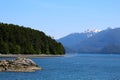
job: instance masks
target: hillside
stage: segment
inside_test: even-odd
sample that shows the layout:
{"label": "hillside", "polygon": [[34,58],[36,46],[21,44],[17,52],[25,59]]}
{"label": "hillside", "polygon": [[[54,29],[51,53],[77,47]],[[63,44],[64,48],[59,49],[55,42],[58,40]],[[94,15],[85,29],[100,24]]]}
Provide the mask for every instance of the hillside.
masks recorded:
{"label": "hillside", "polygon": [[10,24],[0,23],[0,53],[3,54],[54,54],[52,55],[61,54],[65,54],[64,48],[61,43],[56,42],[56,41],[49,36],[45,35],[46,34],[40,31],[29,28],[25,28],[25,27],[12,24]]}
{"label": "hillside", "polygon": [[89,38],[88,39],[81,42],[77,45],[75,46],[79,48],[75,49],[79,52],[92,52],[107,53],[120,53],[120,34],[119,36],[120,32],[120,28],[115,28],[117,29],[110,29],[104,30]]}
{"label": "hillside", "polygon": [[61,38],[58,40],[57,41],[62,43],[63,45],[67,47],[77,44],[81,41],[85,39],[87,39],[87,35],[83,33],[74,33],[69,35],[68,35],[62,38]]}
{"label": "hillside", "polygon": [[[78,52],[82,53],[80,52],[86,53],[90,53],[88,52],[95,53],[120,53],[120,28],[115,28],[117,29],[108,29],[98,32],[93,35],[89,37],[87,35],[89,34],[83,33],[87,36],[85,37],[81,37],[82,34],[79,34],[79,37],[76,37],[75,35],[71,36],[74,37],[74,40],[69,40],[70,38],[68,39],[67,44],[69,43],[70,46],[67,46],[66,51],[68,51],[68,49],[73,49],[69,51],[73,52],[72,51]],[[60,41],[65,47],[66,44],[62,42],[66,42],[63,40],[65,40],[69,37],[63,37],[65,38]],[[74,41],[75,39],[76,41]],[[73,43],[75,42],[75,44]],[[79,41],[78,39],[79,38]],[[73,45],[70,45],[71,44]]]}
{"label": "hillside", "polygon": [[65,48],[66,52],[69,52],[67,53],[72,52],[76,52],[76,49],[73,48],[77,48],[73,46],[77,45],[82,41],[87,39],[92,36],[96,34],[98,32],[95,30],[90,30],[88,29],[87,31],[80,33],[73,33],[66,36],[57,40],[57,41],[62,43]]}

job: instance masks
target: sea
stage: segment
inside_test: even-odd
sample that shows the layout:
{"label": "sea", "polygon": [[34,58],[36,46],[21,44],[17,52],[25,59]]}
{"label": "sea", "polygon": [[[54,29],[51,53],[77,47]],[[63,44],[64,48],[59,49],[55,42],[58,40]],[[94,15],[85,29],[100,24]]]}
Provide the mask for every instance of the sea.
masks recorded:
{"label": "sea", "polygon": [[[57,57],[53,57],[35,58],[30,58],[37,64],[43,68],[43,69],[38,71],[32,72],[0,72],[0,80],[120,80],[120,55],[118,54],[86,54],[75,53],[71,54],[66,54],[65,56]],[[7,59],[14,59],[12,58],[0,58],[0,60]]]}

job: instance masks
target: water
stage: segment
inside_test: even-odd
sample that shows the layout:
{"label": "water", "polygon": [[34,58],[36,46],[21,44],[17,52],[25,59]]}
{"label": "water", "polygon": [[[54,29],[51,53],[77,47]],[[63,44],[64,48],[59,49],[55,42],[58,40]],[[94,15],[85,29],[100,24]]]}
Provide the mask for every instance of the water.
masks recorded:
{"label": "water", "polygon": [[[72,55],[67,55],[63,57],[58,57],[40,58],[32,58],[36,63],[42,67],[43,67],[43,70],[34,72],[4,72],[0,72],[0,80],[120,80],[120,55],[102,54],[78,54],[74,55],[70,54]],[[4,59],[5,58],[0,58],[0,59]]]}

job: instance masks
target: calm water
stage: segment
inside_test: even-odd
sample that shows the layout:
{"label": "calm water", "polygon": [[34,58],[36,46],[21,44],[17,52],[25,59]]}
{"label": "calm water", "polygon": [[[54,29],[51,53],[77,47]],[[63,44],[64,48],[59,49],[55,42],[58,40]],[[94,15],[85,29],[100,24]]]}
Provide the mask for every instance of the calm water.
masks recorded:
{"label": "calm water", "polygon": [[[67,55],[63,57],[59,57],[41,58],[32,58],[37,64],[43,67],[43,70],[29,73],[25,72],[0,72],[0,80],[120,80],[120,55],[102,54],[81,54],[77,55]],[[0,58],[0,59],[4,59],[2,58]]]}

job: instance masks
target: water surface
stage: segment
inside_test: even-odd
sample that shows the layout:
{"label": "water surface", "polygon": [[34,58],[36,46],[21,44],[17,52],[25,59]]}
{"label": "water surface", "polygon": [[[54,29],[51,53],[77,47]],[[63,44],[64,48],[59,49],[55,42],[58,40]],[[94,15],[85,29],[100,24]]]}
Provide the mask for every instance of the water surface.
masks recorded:
{"label": "water surface", "polygon": [[[43,70],[29,73],[30,72],[0,72],[0,80],[120,80],[120,55],[106,54],[73,54],[75,55],[71,54],[63,57],[57,57],[39,58],[32,58],[39,66],[43,67]],[[5,58],[7,59],[12,59],[10,58]],[[0,59],[4,59],[4,58],[0,58]]]}

